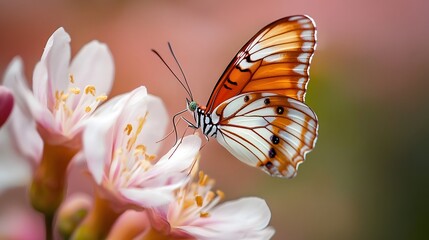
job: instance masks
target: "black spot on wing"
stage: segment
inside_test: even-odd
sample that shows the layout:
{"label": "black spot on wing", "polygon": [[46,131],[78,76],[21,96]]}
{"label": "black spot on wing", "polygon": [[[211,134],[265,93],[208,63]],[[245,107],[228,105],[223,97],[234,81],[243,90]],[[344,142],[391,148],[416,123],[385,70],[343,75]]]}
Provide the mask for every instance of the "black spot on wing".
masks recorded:
{"label": "black spot on wing", "polygon": [[225,84],[223,85],[226,89],[231,90],[233,89],[231,88]]}

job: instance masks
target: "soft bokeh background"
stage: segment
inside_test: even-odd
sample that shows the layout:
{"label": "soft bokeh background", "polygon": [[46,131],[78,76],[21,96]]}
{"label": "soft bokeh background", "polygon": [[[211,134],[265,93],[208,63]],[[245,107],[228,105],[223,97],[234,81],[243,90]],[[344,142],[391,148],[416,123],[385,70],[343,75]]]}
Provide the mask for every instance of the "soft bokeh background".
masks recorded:
{"label": "soft bokeh background", "polygon": [[[427,234],[429,225],[428,216],[429,158],[427,153],[429,145],[429,109],[427,91],[429,70],[427,56],[429,52],[429,1],[355,1],[341,0],[315,1],[305,0],[295,1],[275,0],[205,1],[201,0],[189,1],[51,0],[38,1],[26,0],[9,1],[0,0],[0,72],[3,73],[8,63],[17,54],[24,59],[27,78],[31,79],[32,70],[40,57],[47,39],[57,27],[63,26],[72,38],[73,53],[94,38],[108,44],[116,62],[116,77],[113,94],[129,91],[142,84],[147,86],[150,93],[162,97],[171,115],[185,108],[185,92],[150,50],[155,47],[174,68],[167,46],[167,41],[171,42],[186,73],[196,99],[205,104],[218,78],[239,48],[263,26],[281,17],[297,14],[308,14],[314,18],[318,27],[318,48],[313,60],[307,102],[320,117],[320,136],[315,150],[310,154],[294,180],[274,179],[237,161],[215,141],[210,141],[202,151],[202,169],[217,180],[217,186],[225,192],[228,199],[254,195],[265,198],[272,211],[272,224],[278,231],[273,239],[424,239]],[[24,191],[8,190],[0,198],[0,215],[13,206],[26,201]],[[80,184],[74,181],[71,188],[78,189]]]}

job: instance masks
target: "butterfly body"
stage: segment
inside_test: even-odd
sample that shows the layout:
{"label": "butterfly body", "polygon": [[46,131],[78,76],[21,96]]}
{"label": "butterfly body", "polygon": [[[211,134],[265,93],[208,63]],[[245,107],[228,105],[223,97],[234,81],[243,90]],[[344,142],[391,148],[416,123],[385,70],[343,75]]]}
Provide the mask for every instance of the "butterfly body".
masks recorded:
{"label": "butterfly body", "polygon": [[191,99],[188,103],[188,109],[193,113],[195,124],[189,125],[195,128],[200,128],[207,137],[213,137],[234,156],[241,161],[247,164],[261,169],[272,176],[292,178],[296,175],[299,164],[303,162],[307,153],[313,149],[317,140],[318,124],[317,116],[304,102],[309,76],[309,67],[316,45],[316,30],[314,22],[309,16],[298,15],[280,19],[266,26],[245,44],[228,66],[215,86],[206,106],[201,106]]}

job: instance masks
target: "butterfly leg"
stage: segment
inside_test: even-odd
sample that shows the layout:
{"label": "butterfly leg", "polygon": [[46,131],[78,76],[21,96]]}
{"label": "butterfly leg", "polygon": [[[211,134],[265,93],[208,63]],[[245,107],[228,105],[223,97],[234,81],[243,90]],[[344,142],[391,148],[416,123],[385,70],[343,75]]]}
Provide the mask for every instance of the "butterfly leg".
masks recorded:
{"label": "butterfly leg", "polygon": [[179,147],[181,144],[184,137],[186,133],[186,130],[189,128],[187,127],[184,132],[180,139],[180,140],[177,141],[177,139],[175,143],[175,148],[169,157],[170,159]]}
{"label": "butterfly leg", "polygon": [[184,117],[181,117],[181,119],[185,121],[188,125],[188,127],[190,127],[194,129],[198,129],[198,126],[197,126],[188,120]]}
{"label": "butterfly leg", "polygon": [[[194,133],[198,128],[198,126],[197,126],[190,121],[184,117],[180,117],[179,121],[182,120],[186,122],[187,123],[187,127],[184,132],[181,138],[180,137],[180,141],[177,142],[177,131],[175,131],[176,133],[176,140],[175,144],[177,144],[175,149],[172,154],[171,154],[169,158],[172,156],[180,145],[188,129],[189,128],[190,128],[194,129]],[[205,135],[204,135],[208,143],[209,138]],[[176,116],[180,115],[178,114],[174,115]],[[173,121],[174,123],[174,120]]]}

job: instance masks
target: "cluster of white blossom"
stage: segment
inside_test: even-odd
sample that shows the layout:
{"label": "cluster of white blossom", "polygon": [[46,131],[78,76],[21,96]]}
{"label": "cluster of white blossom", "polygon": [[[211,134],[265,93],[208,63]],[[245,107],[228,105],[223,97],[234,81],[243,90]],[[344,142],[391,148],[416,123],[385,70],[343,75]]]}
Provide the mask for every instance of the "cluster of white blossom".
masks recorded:
{"label": "cluster of white blossom", "polygon": [[[159,144],[155,142],[163,137],[169,118],[161,100],[147,93],[146,88],[142,86],[124,94],[108,99],[114,77],[114,64],[112,56],[107,46],[97,41],[93,41],[84,46],[71,61],[70,36],[61,27],[49,38],[41,58],[34,70],[31,90],[27,85],[23,69],[23,62],[19,57],[13,59],[6,71],[0,91],[0,127],[20,157],[31,161],[32,169],[28,188],[30,202],[35,209],[44,215],[48,231],[59,231],[62,237],[69,239],[260,239],[269,239],[274,233],[273,228],[268,226],[272,214],[264,200],[254,197],[245,198],[218,204],[224,197],[224,192],[213,190],[214,181],[201,171],[197,171],[201,141],[198,135],[187,135],[165,155],[158,157]],[[65,196],[69,165],[84,160],[95,188],[93,196],[79,195]],[[46,231],[46,238],[50,239],[54,233]],[[0,162],[7,156],[2,154]]]}

